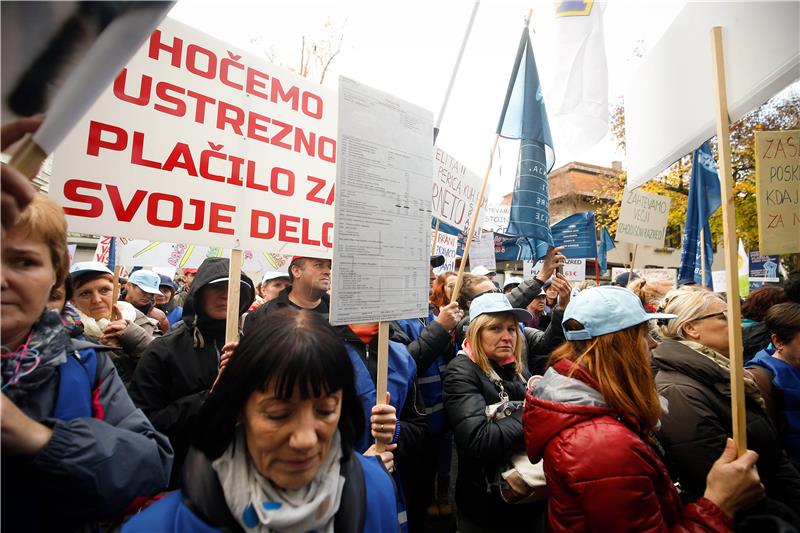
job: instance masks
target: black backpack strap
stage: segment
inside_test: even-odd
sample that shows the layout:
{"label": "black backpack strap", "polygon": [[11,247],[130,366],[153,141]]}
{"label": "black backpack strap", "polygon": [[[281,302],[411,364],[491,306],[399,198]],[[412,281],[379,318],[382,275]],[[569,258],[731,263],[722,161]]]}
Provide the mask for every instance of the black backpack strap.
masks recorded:
{"label": "black backpack strap", "polygon": [[334,533],[360,533],[364,530],[366,511],[366,493],[364,473],[359,459],[352,454],[356,452],[352,452],[342,460],[341,473],[345,479],[339,510],[334,517]]}
{"label": "black backpack strap", "polygon": [[207,524],[226,533],[232,532],[241,533],[243,529],[236,520],[228,507],[221,484],[216,473],[203,453],[194,448],[189,448],[183,468],[182,491],[183,501],[192,512]]}

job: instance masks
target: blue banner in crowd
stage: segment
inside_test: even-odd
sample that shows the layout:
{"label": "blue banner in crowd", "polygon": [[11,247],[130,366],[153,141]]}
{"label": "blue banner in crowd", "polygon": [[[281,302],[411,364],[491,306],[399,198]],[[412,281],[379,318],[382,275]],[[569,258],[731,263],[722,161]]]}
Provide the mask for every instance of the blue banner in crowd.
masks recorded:
{"label": "blue banner in crowd", "polygon": [[704,236],[706,287],[712,287],[712,276],[711,267],[713,260],[713,250],[709,220],[710,216],[721,206],[721,200],[720,185],[715,161],[711,152],[709,144],[706,142],[694,152],[686,216],[686,221],[678,279],[681,283],[691,280],[700,285],[702,279],[700,231],[703,230]]}
{"label": "blue banner in crowd", "polygon": [[592,258],[597,257],[597,245],[595,229],[595,212],[582,212],[570,216],[553,225],[550,229],[555,246],[566,246],[562,253],[569,259]]}
{"label": "blue banner in crowd", "polygon": [[615,244],[609,233],[607,228],[604,225],[601,229],[600,242],[598,256],[598,265],[601,273],[605,273],[607,270],[607,257],[608,251],[615,248]]}
{"label": "blue banner in crowd", "polygon": [[514,188],[507,233],[527,239],[533,249],[541,249],[553,244],[549,223],[548,187],[547,176],[555,161],[553,144],[527,25],[522,33],[496,134],[506,138],[520,140],[517,176]]}

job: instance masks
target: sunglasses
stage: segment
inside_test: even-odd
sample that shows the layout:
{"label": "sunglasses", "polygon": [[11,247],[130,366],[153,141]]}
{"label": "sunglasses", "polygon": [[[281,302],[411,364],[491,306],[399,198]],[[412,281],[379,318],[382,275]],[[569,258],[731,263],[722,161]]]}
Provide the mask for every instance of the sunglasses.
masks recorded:
{"label": "sunglasses", "polygon": [[728,318],[728,312],[727,310],[725,311],[719,312],[702,316],[696,319],[693,319],[696,321],[703,320],[711,318],[719,318],[727,322]]}

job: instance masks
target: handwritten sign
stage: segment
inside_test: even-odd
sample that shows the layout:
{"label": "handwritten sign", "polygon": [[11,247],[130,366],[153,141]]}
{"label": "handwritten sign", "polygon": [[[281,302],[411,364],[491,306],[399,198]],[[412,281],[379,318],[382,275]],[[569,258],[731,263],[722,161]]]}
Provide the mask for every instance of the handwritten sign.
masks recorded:
{"label": "handwritten sign", "polygon": [[656,247],[663,247],[665,239],[667,222],[671,198],[652,194],[637,189],[633,190],[624,190],[615,239],[616,241]]}
{"label": "handwritten sign", "polygon": [[[444,222],[460,229],[466,231],[471,223],[481,184],[480,177],[440,148],[436,147],[434,151],[434,175],[432,191],[432,207],[433,215]],[[482,208],[477,221],[477,227],[481,229],[483,222],[483,214],[488,201],[489,194],[487,186]]]}
{"label": "handwritten sign", "polygon": [[153,240],[247,249],[316,257],[332,257],[333,207],[337,149],[336,131],[337,105],[335,92],[168,18],[152,35],[64,141],[55,155],[50,194],[62,205],[72,231],[129,236]]}
{"label": "handwritten sign", "polygon": [[755,131],[757,206],[760,252],[764,254],[780,254],[800,252],[800,130],[789,130],[785,131]]}
{"label": "handwritten sign", "polygon": [[[434,250],[434,255],[440,255],[444,256],[445,260],[444,264],[440,267],[434,268],[434,272],[437,276],[442,273],[448,271],[456,271],[456,266],[457,248],[458,240],[456,236],[439,231],[436,235],[436,242]],[[432,234],[435,232],[432,229]]]}
{"label": "handwritten sign", "polygon": [[484,216],[483,229],[487,231],[492,231],[498,233],[506,233],[509,224],[510,212],[510,205],[488,205]]}

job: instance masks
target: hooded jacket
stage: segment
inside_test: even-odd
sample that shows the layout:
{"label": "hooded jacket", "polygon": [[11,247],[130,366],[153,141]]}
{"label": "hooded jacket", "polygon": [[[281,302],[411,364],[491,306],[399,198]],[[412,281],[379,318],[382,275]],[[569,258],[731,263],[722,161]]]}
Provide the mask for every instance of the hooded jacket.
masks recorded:
{"label": "hooded jacket", "polygon": [[[197,414],[217,376],[221,351],[225,341],[225,320],[214,320],[203,312],[202,290],[213,281],[228,278],[228,258],[210,258],[201,263],[184,307],[182,322],[164,336],[153,340],[143,355],[137,367],[129,390],[131,397],[137,406],[142,409],[156,428],[168,436],[175,451],[171,488],[178,484],[180,470],[193,433]],[[243,314],[254,300],[254,291],[251,279],[242,272],[239,312]]]}
{"label": "hooded jacket", "polygon": [[532,462],[542,461],[550,495],[548,519],[550,531],[730,531],[732,522],[713,502],[703,498],[684,507],[664,465],[637,423],[606,405],[595,381],[582,368],[567,360],[562,360],[548,370],[527,395],[523,418],[527,453]]}
{"label": "hooded jacket", "polygon": [[91,403],[93,416],[57,415],[63,374],[61,367],[68,364],[68,358],[85,357],[93,345],[82,336],[79,323],[74,322],[74,338],[70,336],[56,311],[45,311],[34,326],[29,347],[39,353],[39,363],[35,369],[4,389],[3,394],[29,417],[53,429],[51,439],[35,457],[2,455],[2,511],[0,525],[3,531],[73,531],[79,528],[92,529],[100,519],[122,512],[137,498],[150,496],[166,487],[173,454],[167,438],[154,430],[153,426],[131,401],[110,359],[100,350],[96,351],[96,375],[90,376],[93,389],[86,388],[87,404]]}
{"label": "hooded jacket", "polygon": [[[655,381],[658,392],[669,401],[669,413],[662,417],[659,437],[666,450],[673,472],[681,483],[683,489],[696,496],[704,493],[707,474],[724,449],[726,437],[732,435],[730,374],[711,360],[675,340],[665,339],[654,351]],[[800,476],[783,451],[781,438],[764,410],[748,397],[745,402],[747,426],[747,446],[759,454],[757,465],[760,478],[766,489],[767,496],[783,503],[793,509],[800,509]]]}

